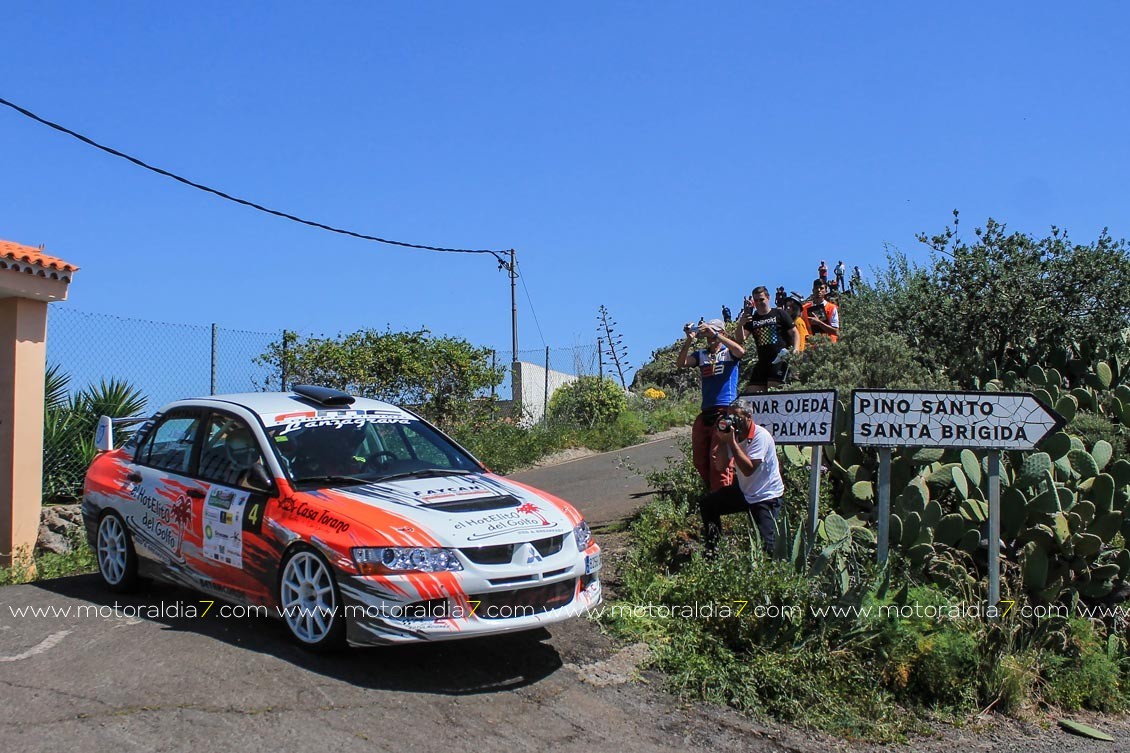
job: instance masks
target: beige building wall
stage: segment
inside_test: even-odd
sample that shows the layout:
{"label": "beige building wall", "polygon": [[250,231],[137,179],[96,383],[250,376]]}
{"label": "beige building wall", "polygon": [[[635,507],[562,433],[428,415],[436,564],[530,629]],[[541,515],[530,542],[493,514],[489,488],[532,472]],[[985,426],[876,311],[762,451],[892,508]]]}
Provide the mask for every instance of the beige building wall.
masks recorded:
{"label": "beige building wall", "polygon": [[30,554],[37,539],[42,493],[42,458],[47,301],[8,296],[0,299],[0,566],[10,565],[14,555]]}
{"label": "beige building wall", "polygon": [[30,574],[35,571],[31,559],[38,534],[42,499],[42,457],[43,449],[47,311],[49,302],[66,300],[70,281],[78,268],[37,248],[0,239],[0,568],[13,564],[13,555],[19,556]]}

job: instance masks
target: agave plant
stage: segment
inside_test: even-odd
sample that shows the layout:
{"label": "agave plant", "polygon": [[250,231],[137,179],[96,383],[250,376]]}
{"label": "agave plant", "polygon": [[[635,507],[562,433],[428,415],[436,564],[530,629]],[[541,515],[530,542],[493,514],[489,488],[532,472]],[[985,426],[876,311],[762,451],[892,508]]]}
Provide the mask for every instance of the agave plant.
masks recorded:
{"label": "agave plant", "polygon": [[47,503],[69,502],[78,499],[81,495],[85,472],[96,452],[93,437],[99,417],[105,415],[120,418],[140,414],[145,410],[146,399],[140,391],[125,381],[116,379],[105,380],[74,393],[69,391],[70,377],[57,365],[52,365],[45,374],[45,410],[43,472],[44,481],[43,496]]}

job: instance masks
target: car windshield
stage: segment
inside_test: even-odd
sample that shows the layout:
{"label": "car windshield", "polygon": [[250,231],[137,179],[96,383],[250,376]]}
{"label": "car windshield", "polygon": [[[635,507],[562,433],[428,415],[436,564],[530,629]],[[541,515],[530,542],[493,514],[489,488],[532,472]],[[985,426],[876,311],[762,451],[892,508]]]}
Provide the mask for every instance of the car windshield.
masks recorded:
{"label": "car windshield", "polygon": [[366,483],[394,477],[431,476],[447,473],[455,475],[479,471],[483,468],[470,456],[422,421],[408,418],[393,420],[362,416],[343,419],[316,419],[272,427],[267,431],[289,480],[298,485],[329,486]]}

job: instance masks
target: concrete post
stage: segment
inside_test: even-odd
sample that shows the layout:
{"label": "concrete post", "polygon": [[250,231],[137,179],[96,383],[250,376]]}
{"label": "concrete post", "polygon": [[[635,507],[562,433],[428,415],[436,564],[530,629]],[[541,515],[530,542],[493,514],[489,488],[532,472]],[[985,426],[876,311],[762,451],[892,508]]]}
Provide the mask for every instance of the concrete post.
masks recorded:
{"label": "concrete post", "polygon": [[46,363],[46,334],[47,302],[28,298],[0,298],[0,566],[21,565],[31,566],[31,556],[38,534],[42,494],[42,472],[44,409],[44,375]]}

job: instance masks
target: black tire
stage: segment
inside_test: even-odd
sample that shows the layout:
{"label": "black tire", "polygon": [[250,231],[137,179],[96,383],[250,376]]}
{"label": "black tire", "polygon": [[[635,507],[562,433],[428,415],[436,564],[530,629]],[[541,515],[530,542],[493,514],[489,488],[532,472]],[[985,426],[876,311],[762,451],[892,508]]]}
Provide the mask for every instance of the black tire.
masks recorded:
{"label": "black tire", "polygon": [[138,582],[138,561],[131,537],[124,521],[118,513],[108,509],[100,518],[95,537],[95,553],[100,575],[106,587],[112,592],[125,593],[135,590]]}
{"label": "black tire", "polygon": [[280,564],[277,591],[278,603],[284,624],[293,641],[303,648],[315,652],[324,652],[342,649],[346,644],[346,623],[341,596],[333,569],[320,553],[308,546],[299,545],[289,549]]}

